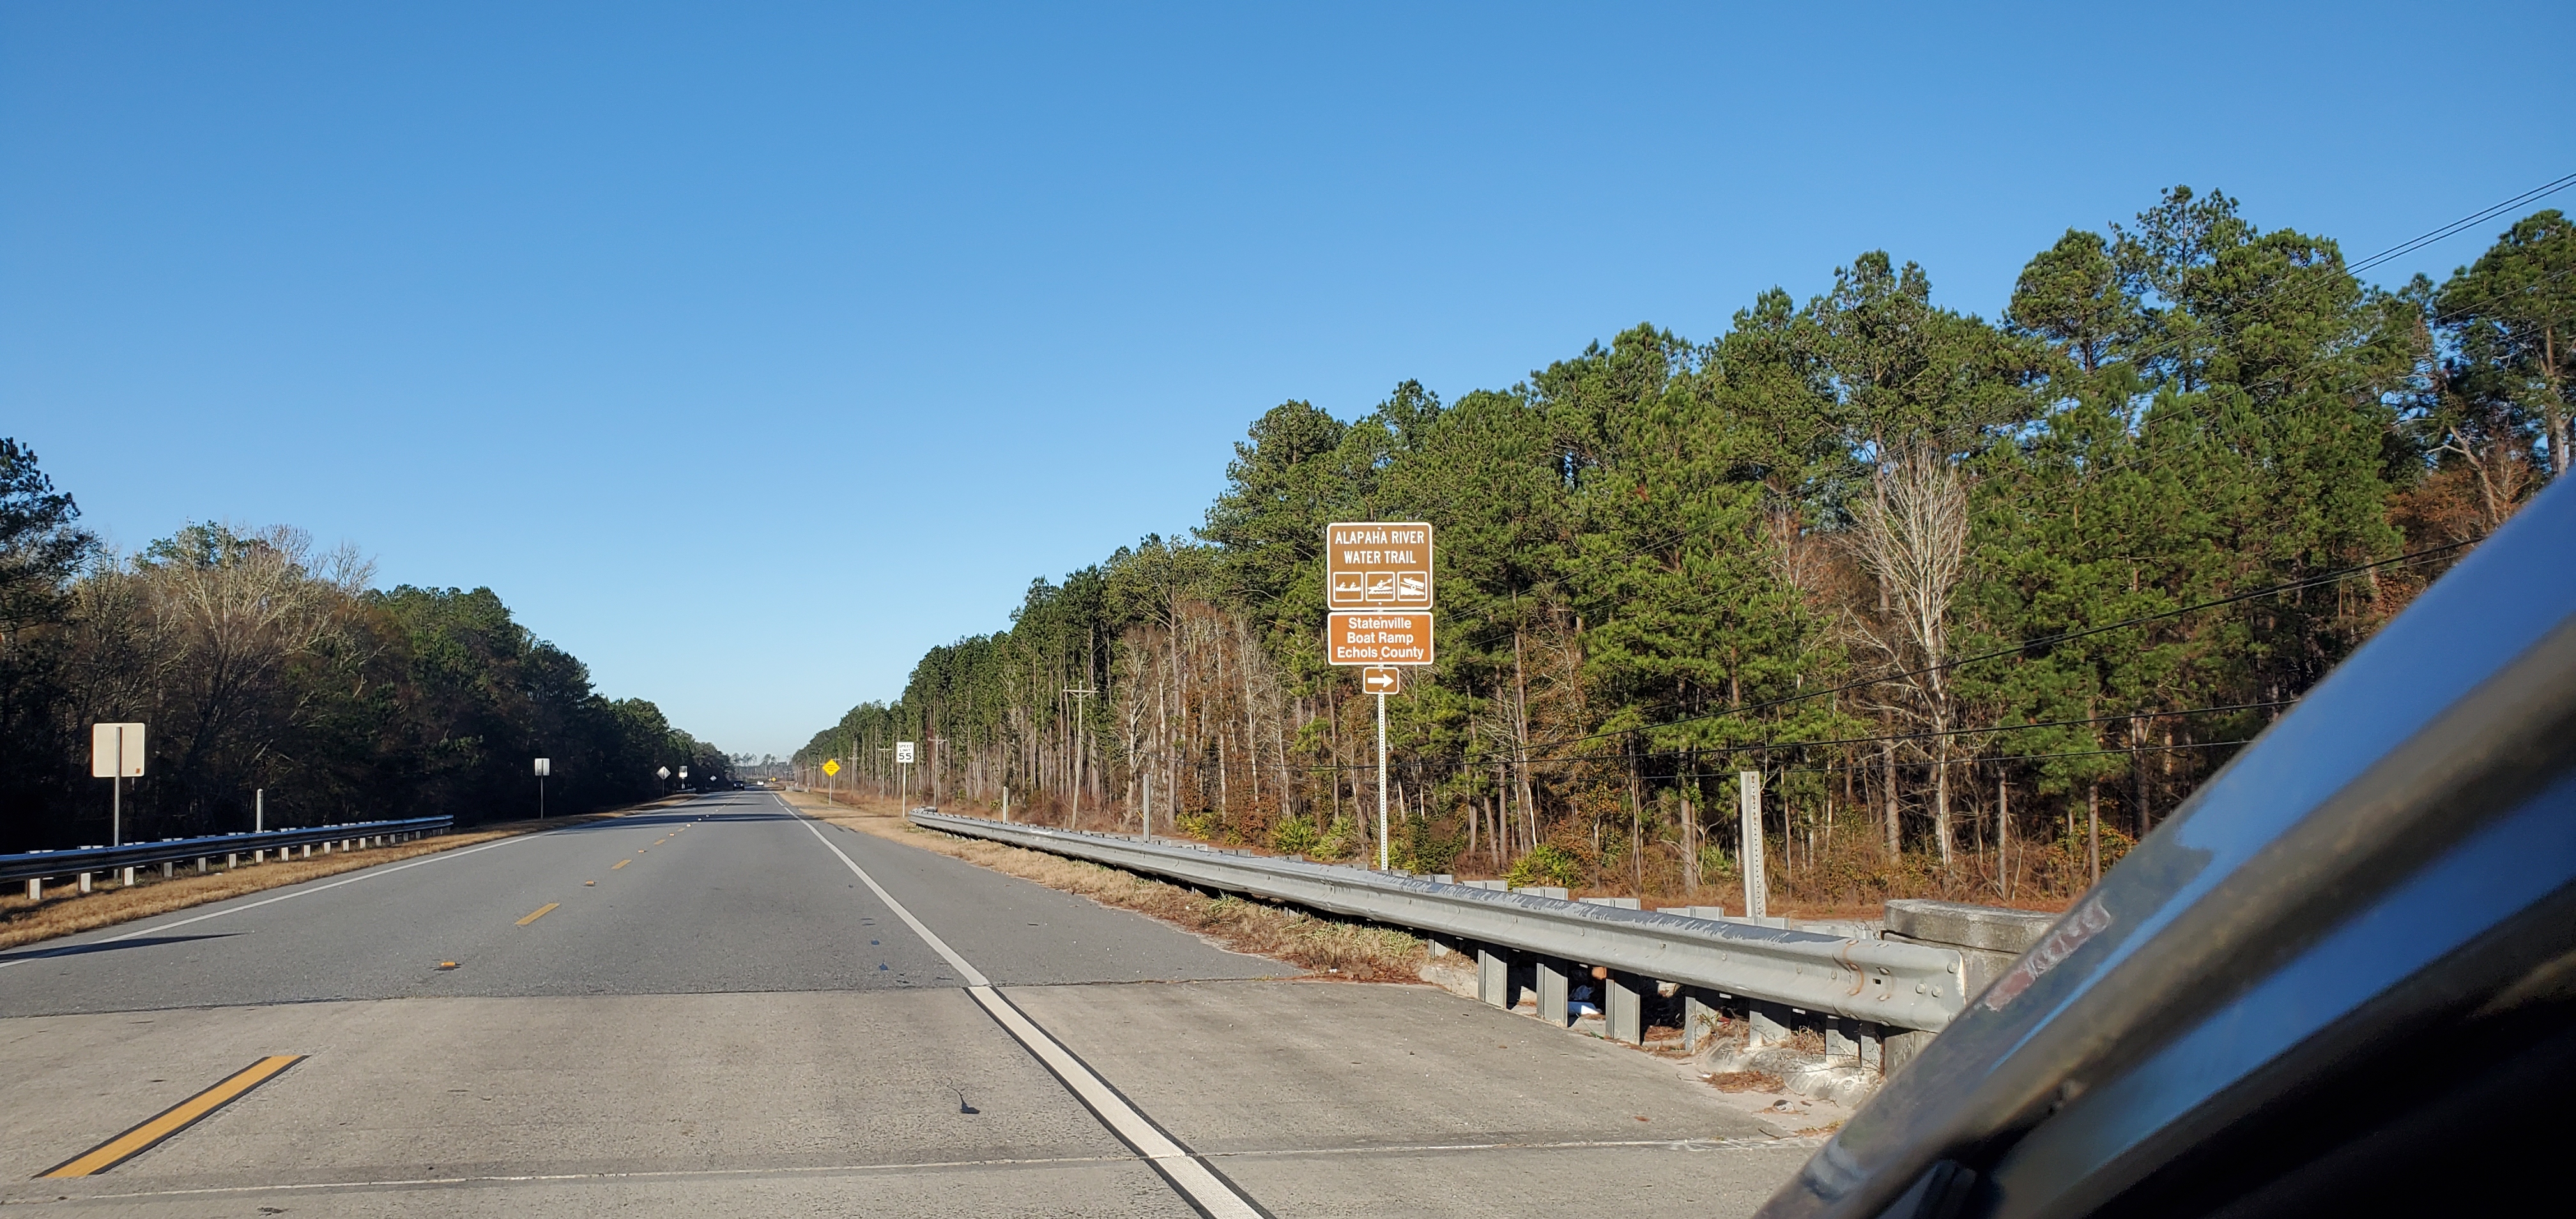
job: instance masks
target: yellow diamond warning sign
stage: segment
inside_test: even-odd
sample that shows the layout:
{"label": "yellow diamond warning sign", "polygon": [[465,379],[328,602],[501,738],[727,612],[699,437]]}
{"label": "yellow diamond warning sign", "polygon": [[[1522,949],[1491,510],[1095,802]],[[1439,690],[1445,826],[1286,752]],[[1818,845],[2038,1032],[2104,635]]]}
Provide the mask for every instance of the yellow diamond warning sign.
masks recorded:
{"label": "yellow diamond warning sign", "polygon": [[1434,663],[1434,636],[1433,615],[1427,612],[1334,611],[1328,614],[1327,662],[1337,665],[1428,665]]}
{"label": "yellow diamond warning sign", "polygon": [[836,776],[841,767],[836,759],[827,759],[821,768],[827,776]]}

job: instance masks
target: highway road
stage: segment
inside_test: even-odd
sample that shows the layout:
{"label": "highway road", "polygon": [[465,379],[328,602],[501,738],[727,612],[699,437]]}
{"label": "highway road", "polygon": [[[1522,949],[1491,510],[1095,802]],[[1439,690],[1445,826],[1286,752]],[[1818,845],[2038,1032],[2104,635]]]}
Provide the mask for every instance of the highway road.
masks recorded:
{"label": "highway road", "polygon": [[[0,1203],[133,1216],[696,1213],[850,1215],[1421,1215],[1570,1210],[1617,1215],[1745,1215],[1812,1152],[1812,1140],[1780,1139],[1667,1062],[1487,1008],[1437,989],[1302,979],[1296,967],[1228,952],[1159,922],[801,815],[773,794],[728,794],[359,871],[0,954],[0,1053],[11,1095],[0,1115]],[[257,1086],[156,1143],[201,1093],[260,1063]]]}

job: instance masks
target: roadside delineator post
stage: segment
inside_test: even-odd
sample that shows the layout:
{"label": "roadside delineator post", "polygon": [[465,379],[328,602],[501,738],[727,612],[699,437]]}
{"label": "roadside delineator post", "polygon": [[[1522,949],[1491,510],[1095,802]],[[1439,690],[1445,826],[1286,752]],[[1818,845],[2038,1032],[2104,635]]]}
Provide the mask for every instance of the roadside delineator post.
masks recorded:
{"label": "roadside delineator post", "polygon": [[1762,777],[1759,771],[1739,771],[1739,801],[1741,821],[1741,846],[1740,855],[1747,917],[1758,920],[1767,917],[1767,885],[1764,868],[1764,842],[1761,806]]}

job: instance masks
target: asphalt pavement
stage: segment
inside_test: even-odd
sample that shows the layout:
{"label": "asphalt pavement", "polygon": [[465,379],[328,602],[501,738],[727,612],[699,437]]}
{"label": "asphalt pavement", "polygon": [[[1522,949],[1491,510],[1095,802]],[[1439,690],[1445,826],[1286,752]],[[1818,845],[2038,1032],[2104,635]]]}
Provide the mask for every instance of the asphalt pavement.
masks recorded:
{"label": "asphalt pavement", "polygon": [[[133,1215],[587,1214],[614,1211],[913,1215],[1464,1214],[1530,1207],[1703,1215],[1746,1214],[1810,1153],[1812,1140],[1778,1139],[1663,1061],[1490,1009],[1432,988],[1305,980],[1294,966],[1226,951],[1168,925],[800,814],[771,794],[749,791],[418,858],[0,953],[0,1055],[17,1100],[0,1117],[0,1200]],[[39,1176],[96,1149],[145,1146],[161,1116],[257,1061],[303,1057],[227,1105],[93,1176]]]}

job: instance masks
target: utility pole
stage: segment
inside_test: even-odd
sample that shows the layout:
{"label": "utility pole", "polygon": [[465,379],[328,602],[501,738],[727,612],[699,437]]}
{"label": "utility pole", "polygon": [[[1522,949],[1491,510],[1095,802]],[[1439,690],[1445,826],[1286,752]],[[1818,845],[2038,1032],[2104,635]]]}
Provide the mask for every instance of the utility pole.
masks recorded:
{"label": "utility pole", "polygon": [[1084,767],[1084,759],[1082,746],[1084,718],[1082,714],[1083,700],[1096,695],[1098,690],[1090,688],[1073,689],[1069,688],[1062,692],[1075,699],[1074,739],[1074,782],[1072,814],[1068,821],[1069,828],[1078,822]]}

